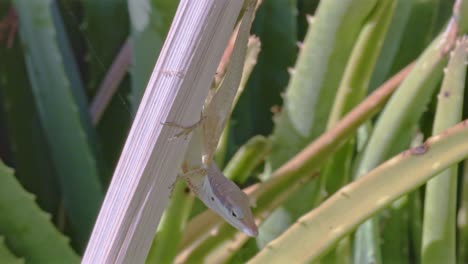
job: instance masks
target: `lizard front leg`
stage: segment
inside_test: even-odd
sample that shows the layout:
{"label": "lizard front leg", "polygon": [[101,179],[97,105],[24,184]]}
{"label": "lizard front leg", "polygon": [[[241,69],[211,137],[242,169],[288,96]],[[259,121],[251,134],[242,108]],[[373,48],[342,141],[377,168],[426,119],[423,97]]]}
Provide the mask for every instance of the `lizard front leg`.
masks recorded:
{"label": "lizard front leg", "polygon": [[172,140],[179,137],[183,135],[185,140],[186,138],[187,140],[188,135],[194,130],[201,125],[205,117],[204,116],[202,111],[200,114],[200,119],[195,123],[189,126],[185,126],[178,124],[174,122],[165,122],[160,124],[178,128],[179,129],[181,129],[182,130],[169,139],[170,140]]}

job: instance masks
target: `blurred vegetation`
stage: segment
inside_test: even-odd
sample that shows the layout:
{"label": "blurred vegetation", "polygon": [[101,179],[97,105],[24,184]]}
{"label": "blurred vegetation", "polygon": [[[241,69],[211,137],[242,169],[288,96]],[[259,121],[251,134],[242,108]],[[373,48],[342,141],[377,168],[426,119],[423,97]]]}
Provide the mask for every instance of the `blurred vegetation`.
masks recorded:
{"label": "blurred vegetation", "polygon": [[[444,132],[468,117],[466,69],[468,50],[468,0],[436,0],[264,0],[257,12],[252,31],[260,39],[250,43],[240,95],[216,157],[228,177],[250,190],[249,194],[256,203],[253,211],[260,224],[260,236],[254,239],[241,235],[217,218],[178,183],[160,227],[147,263],[243,263],[250,259],[252,263],[271,263],[286,259],[308,262],[337,263],[468,263],[468,163],[463,161],[468,155],[468,129],[465,124]],[[78,263],[84,250],[134,114],[177,8],[177,0],[35,0],[0,0],[0,263]],[[117,82],[108,101],[96,100],[101,92],[113,90],[106,77]],[[97,119],[90,105],[103,108],[103,115]],[[415,60],[413,67],[395,75]],[[423,144],[428,137],[442,135]],[[397,154],[413,146],[411,151]]]}

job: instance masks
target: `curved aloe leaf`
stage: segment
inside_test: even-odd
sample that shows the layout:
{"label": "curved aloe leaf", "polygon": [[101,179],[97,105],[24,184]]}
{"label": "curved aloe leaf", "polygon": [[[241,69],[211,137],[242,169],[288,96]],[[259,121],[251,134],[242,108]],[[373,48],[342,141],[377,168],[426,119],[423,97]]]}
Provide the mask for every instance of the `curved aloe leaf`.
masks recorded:
{"label": "curved aloe leaf", "polygon": [[308,20],[316,11],[316,9],[320,1],[314,0],[299,0],[297,1],[298,11],[298,30],[297,28],[298,34],[298,39],[302,41],[304,38],[307,31],[309,25]]}
{"label": "curved aloe leaf", "polygon": [[360,0],[356,1],[325,1],[321,2],[301,48],[300,53],[287,88],[283,111],[275,120],[275,127],[272,136],[272,151],[267,160],[267,173],[277,168],[325,130],[326,126],[326,121],[330,112],[335,93],[361,26],[376,2],[375,0]]}
{"label": "curved aloe leaf", "polygon": [[[372,75],[385,38],[388,32],[388,28],[398,4],[400,1],[380,1],[363,27],[354,47],[339,87],[328,122],[327,127],[331,128],[347,113],[364,98],[368,90]],[[352,159],[354,147],[354,139],[344,145],[328,162],[323,175],[320,179],[324,185],[325,181],[329,181],[345,183],[349,180],[350,172],[349,166]],[[327,190],[327,193],[331,194],[336,191],[335,186],[334,190]]]}
{"label": "curved aloe leaf", "polygon": [[[456,239],[455,235],[456,228],[457,184],[458,166],[455,165],[441,173],[427,183],[426,188],[424,211],[422,256],[422,263],[456,262]],[[438,102],[436,114],[434,122],[433,134],[437,134],[459,122],[462,118],[466,71],[466,61],[468,58],[468,38],[458,41],[457,46],[451,54],[450,60],[446,69],[444,79],[438,97]]]}
{"label": "curved aloe leaf", "polygon": [[262,162],[271,149],[271,144],[268,139],[262,136],[255,136],[243,145],[235,154],[226,166],[223,172],[228,178],[232,180],[240,183],[244,183],[250,175],[255,168]]}
{"label": "curved aloe leaf", "polygon": [[[47,147],[46,139],[40,125],[37,111],[35,105],[28,78],[18,78],[18,76],[26,76],[27,72],[23,56],[19,39],[17,37],[10,48],[0,43],[0,56],[3,60],[0,64],[0,87],[2,112],[5,118],[5,123],[8,133],[8,138],[12,153],[17,178],[26,189],[37,196],[37,202],[43,209],[50,213],[55,213],[59,206],[59,188],[57,180],[57,175],[52,163],[50,153],[44,151]],[[0,10],[8,10],[8,5],[0,2]],[[1,13],[0,17],[4,17]]]}
{"label": "curved aloe leaf", "polygon": [[[67,33],[65,30],[65,26],[60,13],[57,1],[52,1],[50,5],[51,18],[53,22],[54,28],[56,32],[56,42],[61,55],[63,58],[63,67],[68,80],[69,80],[71,89],[70,89],[76,101],[80,111],[86,111],[87,107],[87,100],[84,91],[83,83],[80,76],[77,63],[74,58],[70,41],[68,40]],[[89,134],[91,130],[91,123],[86,128]],[[83,120],[82,122],[84,123],[87,121]]]}
{"label": "curved aloe leaf", "polygon": [[0,233],[6,236],[7,242],[12,250],[24,258],[29,263],[79,263],[79,257],[71,248],[68,243],[70,241],[60,233],[50,221],[50,216],[39,209],[37,205],[34,201],[34,196],[24,190],[16,180],[13,174],[13,171],[0,162],[0,212]]}
{"label": "curved aloe leaf", "polygon": [[83,124],[84,119],[88,121],[87,112],[79,112],[79,107],[72,91],[70,82],[65,71],[64,60],[58,46],[55,30],[51,13],[52,0],[43,0],[32,2],[25,0],[13,1],[18,12],[21,25],[20,34],[23,44],[28,72],[41,120],[41,125],[44,129],[54,164],[59,175],[64,203],[79,244],[84,246],[92,229],[103,195],[98,175],[98,170],[94,153],[86,129],[90,124]]}

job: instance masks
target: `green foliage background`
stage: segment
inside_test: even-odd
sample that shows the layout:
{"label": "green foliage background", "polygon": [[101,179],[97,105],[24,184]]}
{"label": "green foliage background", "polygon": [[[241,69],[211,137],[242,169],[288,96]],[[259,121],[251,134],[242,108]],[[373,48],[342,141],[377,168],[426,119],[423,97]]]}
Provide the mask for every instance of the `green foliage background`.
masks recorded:
{"label": "green foliage background", "polygon": [[[263,219],[259,238],[233,243],[234,230],[222,224],[220,237],[207,237],[183,260],[188,263],[211,262],[242,263],[253,257],[252,261],[269,256],[263,248],[281,234],[287,235],[298,218],[321,204],[344,185],[364,175],[391,157],[428,137],[439,133],[466,118],[465,76],[467,51],[458,51],[456,56],[465,58],[455,61],[440,52],[441,35],[453,14],[454,0],[264,0],[257,12],[252,31],[260,39],[261,49],[248,82],[235,108],[217,160],[227,160],[225,174],[244,187],[260,181],[258,202],[253,214]],[[169,28],[178,4],[177,0],[36,0],[0,0],[0,233],[0,263],[77,263],[84,250],[134,114]],[[386,207],[373,209],[373,216],[351,234],[356,226],[346,224],[346,212],[340,212],[348,232],[310,260],[319,260],[324,263],[413,263],[468,262],[467,195],[468,169],[456,164],[436,178],[439,182],[430,187],[408,185],[392,189],[407,188],[403,196]],[[350,129],[345,142],[340,147],[320,153],[323,160],[275,187],[267,186],[276,170],[328,130],[380,85],[417,58],[417,65],[376,118],[367,117],[358,130]],[[173,241],[155,240],[147,263],[171,263],[194,239],[183,232],[196,225],[196,218],[209,214],[199,202],[184,194],[184,185],[176,186],[166,217],[179,217],[177,225],[162,225],[157,233]],[[127,40],[131,43],[131,65],[97,125],[93,125],[88,109],[113,61]],[[460,1],[460,9],[454,18],[460,27],[457,35],[462,36],[467,31],[468,2]],[[439,87],[458,96],[444,108],[440,105]],[[273,250],[292,258],[298,257],[281,248]],[[140,20],[148,18],[149,26],[142,29]],[[311,176],[318,171],[321,177]]]}

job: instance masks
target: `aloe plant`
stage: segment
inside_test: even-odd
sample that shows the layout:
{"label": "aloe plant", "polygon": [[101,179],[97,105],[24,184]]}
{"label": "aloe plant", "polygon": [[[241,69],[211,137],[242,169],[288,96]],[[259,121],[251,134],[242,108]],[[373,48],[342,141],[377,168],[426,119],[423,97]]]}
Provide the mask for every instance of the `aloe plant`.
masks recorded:
{"label": "aloe plant", "polygon": [[65,206],[70,217],[70,221],[82,247],[86,243],[103,197],[102,189],[98,175],[99,170],[92,142],[93,135],[90,131],[90,121],[85,109],[80,108],[80,99],[83,95],[83,90],[78,91],[82,94],[78,97],[73,90],[72,77],[67,74],[64,52],[60,49],[57,37],[58,33],[52,15],[54,6],[52,2],[47,0],[35,2],[31,7],[28,2],[19,0],[14,2],[19,18],[21,39],[25,43],[30,43],[25,50],[25,58],[32,89],[34,93],[42,128],[46,131],[46,136],[54,166],[58,173]]}
{"label": "aloe plant", "polygon": [[[427,183],[425,199],[422,259],[422,263],[434,263],[442,261],[456,262],[456,253],[455,236],[456,226],[457,182],[458,170],[456,165],[442,172],[442,173],[435,178]],[[443,83],[437,97],[438,101],[437,110],[434,122],[433,134],[437,134],[460,121],[462,117],[464,90],[465,82],[467,53],[468,43],[465,38],[457,41],[457,45],[451,55],[450,60],[445,72]],[[439,247],[436,243],[442,243],[446,247]]]}
{"label": "aloe plant", "polygon": [[[238,232],[202,205],[181,182],[176,183],[158,230],[153,219],[143,222],[154,229],[145,230],[133,248],[145,249],[149,255],[134,256],[149,263],[282,263],[286,261],[332,263],[438,263],[442,261],[464,263],[468,261],[467,188],[467,111],[462,109],[466,101],[466,78],[468,1],[464,0],[353,0],[267,0],[259,5],[253,25],[244,70],[232,115],[220,141],[215,159],[226,175],[242,187],[251,199],[253,212],[260,227],[259,237],[252,239]],[[115,1],[13,0],[0,3],[0,199],[0,263],[77,263],[87,242],[125,141],[128,131],[179,4],[187,0]],[[212,84],[216,87],[229,65],[230,44],[221,63],[215,62],[209,67],[220,69]],[[144,185],[140,194],[145,195],[149,185]],[[104,100],[97,96],[108,92]],[[244,9],[251,0],[244,0]]]}

